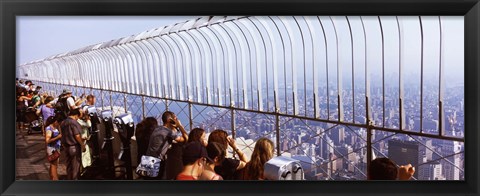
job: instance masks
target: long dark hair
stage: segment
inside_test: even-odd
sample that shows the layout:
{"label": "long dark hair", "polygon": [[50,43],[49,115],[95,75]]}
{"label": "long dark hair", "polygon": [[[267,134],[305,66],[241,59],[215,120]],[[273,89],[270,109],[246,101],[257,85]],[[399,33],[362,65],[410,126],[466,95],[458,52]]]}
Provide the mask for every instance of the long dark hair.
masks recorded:
{"label": "long dark hair", "polygon": [[216,142],[224,146],[224,149],[227,149],[228,147],[228,143],[227,136],[228,136],[227,132],[223,130],[218,129],[211,132],[208,138],[208,143],[212,142]]}
{"label": "long dark hair", "polygon": [[205,130],[201,128],[195,128],[191,131],[190,132],[188,136],[188,142],[198,141],[198,142],[202,143],[201,138],[202,134],[205,133]]}
{"label": "long dark hair", "polygon": [[274,156],[274,143],[270,140],[266,138],[260,138],[256,143],[251,158],[250,162],[247,163],[245,167],[244,180],[258,180],[264,177],[263,175],[264,173],[264,164]]}

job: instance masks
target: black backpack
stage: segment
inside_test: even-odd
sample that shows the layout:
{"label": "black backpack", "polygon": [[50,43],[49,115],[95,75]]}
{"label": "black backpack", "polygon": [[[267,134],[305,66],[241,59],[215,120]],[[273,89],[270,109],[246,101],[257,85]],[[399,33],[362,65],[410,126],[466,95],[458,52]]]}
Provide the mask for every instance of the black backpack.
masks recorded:
{"label": "black backpack", "polygon": [[54,107],[54,111],[57,116],[60,121],[62,121],[67,118],[70,111],[70,110],[67,104],[67,97],[61,97],[63,98],[58,98],[58,99]]}

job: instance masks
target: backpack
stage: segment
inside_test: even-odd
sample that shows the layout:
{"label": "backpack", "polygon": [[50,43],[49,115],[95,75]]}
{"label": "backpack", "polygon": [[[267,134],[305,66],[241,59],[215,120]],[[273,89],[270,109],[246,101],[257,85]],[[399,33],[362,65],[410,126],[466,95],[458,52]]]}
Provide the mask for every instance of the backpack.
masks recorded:
{"label": "backpack", "polygon": [[55,115],[57,115],[61,121],[67,118],[70,111],[70,110],[67,104],[67,97],[61,97],[63,98],[58,98],[58,99],[54,107],[54,111]]}

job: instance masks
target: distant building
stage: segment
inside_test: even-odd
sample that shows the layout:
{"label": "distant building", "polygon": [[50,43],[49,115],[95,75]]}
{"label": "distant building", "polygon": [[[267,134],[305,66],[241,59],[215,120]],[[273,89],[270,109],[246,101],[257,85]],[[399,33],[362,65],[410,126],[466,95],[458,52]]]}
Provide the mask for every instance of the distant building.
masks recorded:
{"label": "distant building", "polygon": [[[398,165],[403,165],[410,164],[414,167],[418,167],[419,157],[419,147],[418,143],[414,142],[398,140],[397,139],[393,139],[388,141],[388,157],[392,160]],[[415,178],[418,178],[418,174],[417,171],[414,175]]]}
{"label": "distant building", "polygon": [[442,166],[440,162],[435,162],[431,163],[419,166],[418,171],[419,180],[445,180],[445,178],[442,174]]}

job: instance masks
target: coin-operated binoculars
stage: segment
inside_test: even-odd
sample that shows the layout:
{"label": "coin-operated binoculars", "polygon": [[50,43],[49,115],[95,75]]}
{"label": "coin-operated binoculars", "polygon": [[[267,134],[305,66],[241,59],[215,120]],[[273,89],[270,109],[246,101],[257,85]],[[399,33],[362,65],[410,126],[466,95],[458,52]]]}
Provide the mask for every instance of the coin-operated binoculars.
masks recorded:
{"label": "coin-operated binoculars", "polygon": [[104,141],[101,147],[101,148],[107,152],[107,176],[113,178],[115,175],[114,161],[113,152],[113,146],[112,142],[114,138],[112,135],[113,127],[113,115],[111,110],[102,110],[101,113],[100,118],[105,127],[105,136]]}
{"label": "coin-operated binoculars", "polygon": [[266,179],[271,180],[304,180],[304,172],[301,166],[300,161],[287,157],[283,156],[278,156],[280,157],[275,157],[268,161],[264,166],[264,175]]}
{"label": "coin-operated binoculars", "polygon": [[117,127],[122,143],[122,147],[119,155],[119,159],[124,161],[126,169],[126,173],[128,181],[129,180],[133,180],[132,167],[131,157],[130,144],[131,137],[133,136],[134,132],[134,122],[131,114],[127,113],[115,117],[114,121],[113,122]]}
{"label": "coin-operated binoculars", "polygon": [[90,120],[92,124],[92,125],[90,128],[89,132],[91,136],[91,141],[93,141],[92,149],[93,151],[92,155],[95,161],[99,156],[99,149],[98,136],[99,130],[97,126],[100,122],[100,120],[98,116],[96,107],[94,106],[86,106],[85,110],[88,115],[90,116]]}

